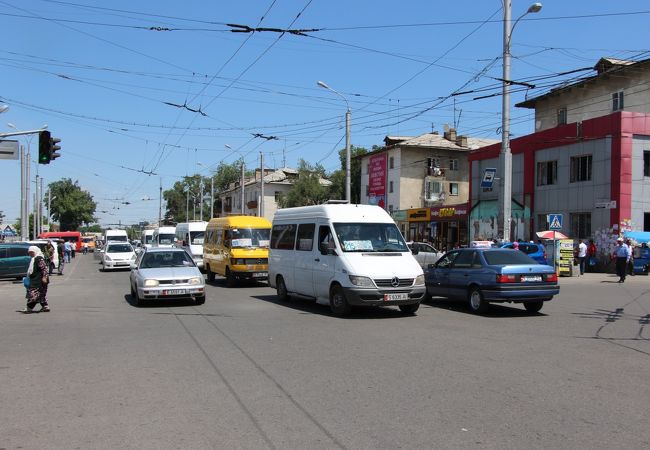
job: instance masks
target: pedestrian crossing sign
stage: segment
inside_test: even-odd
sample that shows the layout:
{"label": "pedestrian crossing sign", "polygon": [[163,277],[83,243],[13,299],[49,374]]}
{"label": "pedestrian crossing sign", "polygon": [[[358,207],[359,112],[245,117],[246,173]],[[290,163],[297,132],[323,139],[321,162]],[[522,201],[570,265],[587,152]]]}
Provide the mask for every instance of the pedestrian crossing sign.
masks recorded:
{"label": "pedestrian crossing sign", "polygon": [[551,214],[547,215],[547,220],[549,225],[548,228],[550,230],[560,230],[564,227],[562,226],[563,218],[562,214]]}

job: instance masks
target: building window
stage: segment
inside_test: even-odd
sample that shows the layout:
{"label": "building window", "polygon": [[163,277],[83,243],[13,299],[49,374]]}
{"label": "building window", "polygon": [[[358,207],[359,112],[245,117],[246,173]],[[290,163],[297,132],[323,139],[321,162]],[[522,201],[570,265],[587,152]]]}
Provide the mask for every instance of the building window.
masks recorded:
{"label": "building window", "polygon": [[440,167],[440,162],[439,158],[427,158],[427,167],[432,168],[436,167]]}
{"label": "building window", "polygon": [[563,125],[567,123],[567,111],[566,107],[557,110],[557,124],[559,125]]}
{"label": "building window", "polygon": [[537,162],[537,186],[552,185],[557,184],[557,161],[547,161],[543,162]]}
{"label": "building window", "polygon": [[389,159],[389,167],[390,169],[394,169],[394,157],[391,156]]}
{"label": "building window", "polygon": [[644,177],[650,177],[650,151],[644,151],[643,154],[643,169]]}
{"label": "building window", "polygon": [[275,203],[280,201],[282,197],[282,193],[279,191],[275,191],[274,196]]}
{"label": "building window", "polygon": [[623,91],[619,91],[621,92],[613,93],[612,96],[612,110],[615,111],[620,111],[624,109],[624,95]]}
{"label": "building window", "polygon": [[548,228],[547,215],[543,214],[538,214],[537,217],[537,229],[540,230],[547,230]]}
{"label": "building window", "polygon": [[570,214],[571,230],[571,236],[575,238],[582,239],[586,239],[591,237],[591,213],[574,213]]}
{"label": "building window", "polygon": [[457,159],[450,159],[449,162],[449,169],[452,170],[457,171],[458,169],[459,160]]}
{"label": "building window", "polygon": [[449,195],[454,196],[460,195],[459,194],[459,184],[457,183],[452,183],[454,182],[450,183],[449,184]]}
{"label": "building window", "polygon": [[582,155],[584,156],[571,157],[570,164],[570,182],[574,182],[587,181],[591,180],[592,172],[592,155]]}
{"label": "building window", "polygon": [[389,181],[389,193],[393,193],[394,191],[394,186],[393,181]]}
{"label": "building window", "polygon": [[439,196],[442,190],[441,183],[436,181],[425,181],[425,200],[431,201],[435,201],[439,200]]}

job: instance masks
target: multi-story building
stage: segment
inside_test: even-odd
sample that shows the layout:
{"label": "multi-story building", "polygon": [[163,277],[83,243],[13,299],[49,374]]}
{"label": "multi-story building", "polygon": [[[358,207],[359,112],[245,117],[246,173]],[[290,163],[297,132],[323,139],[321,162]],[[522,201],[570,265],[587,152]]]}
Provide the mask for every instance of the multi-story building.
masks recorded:
{"label": "multi-story building", "polygon": [[[635,62],[603,59],[595,66],[597,74],[568,86],[564,86],[517,105],[521,107],[535,107],[536,132],[510,141],[510,146],[513,154],[511,235],[513,239],[535,239],[535,231],[545,230],[547,214],[563,214],[563,233],[573,238],[597,238],[603,247],[611,246],[611,237],[622,230],[629,229],[650,231],[650,99],[648,89],[650,82],[649,60]],[[471,189],[470,237],[474,240],[499,238],[497,220],[499,208],[497,183],[493,188],[481,188],[481,181],[487,168],[497,168],[500,145],[494,145],[470,152]]]}
{"label": "multi-story building", "polygon": [[[241,194],[242,190],[240,181],[231,184],[228,189],[218,194],[221,205],[221,211],[215,211],[215,216],[218,217],[230,214],[238,214],[260,216],[260,212],[263,208],[263,217],[271,221],[279,206],[279,201],[293,186],[299,175],[298,170],[284,167],[276,170],[266,169],[263,181],[264,185],[264,196],[262,200],[262,184],[261,171],[256,169],[254,176],[244,181],[244,203],[242,208]],[[318,181],[323,185],[328,186],[332,183],[322,178]],[[261,209],[261,201],[265,202]]]}
{"label": "multi-story building", "polygon": [[407,239],[417,241],[426,240],[443,249],[467,242],[467,220],[469,192],[469,171],[467,157],[469,151],[496,142],[492,140],[458,136],[455,129],[448,129],[442,136],[435,132],[415,137],[397,136],[387,136],[384,140],[384,147],[361,156],[361,203],[379,205],[391,213]]}

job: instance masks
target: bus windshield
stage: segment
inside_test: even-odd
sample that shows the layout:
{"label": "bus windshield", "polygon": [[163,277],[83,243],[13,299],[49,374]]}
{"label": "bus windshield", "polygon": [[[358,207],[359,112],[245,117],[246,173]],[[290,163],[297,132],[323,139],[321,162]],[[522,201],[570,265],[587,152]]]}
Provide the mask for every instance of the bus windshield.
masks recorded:
{"label": "bus windshield", "polygon": [[334,226],[341,248],[345,252],[408,252],[409,250],[397,226],[393,223],[335,223]]}
{"label": "bus windshield", "polygon": [[270,233],[270,229],[235,228],[231,230],[227,230],[225,238],[226,240],[226,246],[233,248],[269,248]]}
{"label": "bus windshield", "polygon": [[174,243],[175,235],[176,234],[159,234],[158,237],[158,243],[164,245],[170,245]]}

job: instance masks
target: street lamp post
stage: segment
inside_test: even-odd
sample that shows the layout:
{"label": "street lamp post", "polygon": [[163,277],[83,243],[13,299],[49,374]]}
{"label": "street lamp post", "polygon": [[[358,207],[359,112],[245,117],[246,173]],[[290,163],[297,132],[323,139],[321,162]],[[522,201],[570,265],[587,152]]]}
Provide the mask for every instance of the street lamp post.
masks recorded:
{"label": "street lamp post", "polygon": [[350,146],[351,110],[347,98],[337,91],[322,81],[317,81],[317,85],[334,93],[343,99],[347,108],[345,117],[346,127],[346,146],[345,191],[345,200],[349,203],[351,203],[351,151]]}
{"label": "street lamp post", "polygon": [[502,230],[503,241],[510,241],[510,233],[512,190],[512,155],[509,143],[510,113],[510,83],[511,55],[510,51],[512,32],[519,21],[526,15],[530,13],[536,13],[540,11],[542,7],[542,3],[535,3],[530,6],[527,11],[518,18],[511,28],[511,0],[502,0],[504,12],[503,28],[503,70],[502,93],[502,136],[501,151],[499,157],[499,164],[501,171],[499,195],[499,218],[498,227]]}

